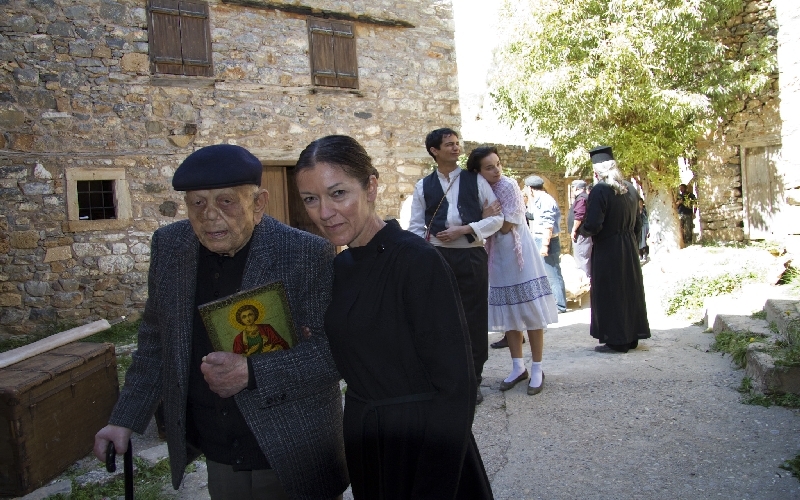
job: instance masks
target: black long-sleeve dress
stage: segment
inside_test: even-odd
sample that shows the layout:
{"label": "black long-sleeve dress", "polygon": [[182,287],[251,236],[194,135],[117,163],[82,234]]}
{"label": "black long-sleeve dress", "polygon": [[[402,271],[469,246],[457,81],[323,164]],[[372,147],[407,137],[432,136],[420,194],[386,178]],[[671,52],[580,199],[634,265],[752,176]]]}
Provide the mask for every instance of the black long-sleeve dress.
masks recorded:
{"label": "black long-sleeve dress", "polygon": [[580,229],[583,235],[592,236],[593,242],[591,261],[591,317],[590,334],[600,342],[615,345],[629,344],[636,340],[650,338],[650,331],[646,308],[641,267],[638,250],[638,236],[641,231],[641,220],[638,214],[638,194],[632,184],[626,181],[627,193],[617,195],[609,185],[601,183],[592,188],[587,203],[586,215]]}
{"label": "black long-sleeve dress", "polygon": [[345,449],[354,497],[358,499],[492,499],[489,482],[471,431],[475,406],[476,388],[468,333],[453,274],[436,250],[425,240],[400,228],[396,221],[389,221],[366,246],[347,249],[336,257],[333,299],[326,313],[325,326],[336,365],[347,384],[344,424]]}

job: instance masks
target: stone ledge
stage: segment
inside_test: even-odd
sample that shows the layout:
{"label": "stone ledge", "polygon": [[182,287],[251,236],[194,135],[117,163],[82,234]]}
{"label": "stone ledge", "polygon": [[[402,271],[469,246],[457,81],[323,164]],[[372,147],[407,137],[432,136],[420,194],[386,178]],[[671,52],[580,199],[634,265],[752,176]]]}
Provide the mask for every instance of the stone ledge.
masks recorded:
{"label": "stone ledge", "polygon": [[761,346],[757,344],[752,344],[748,347],[746,356],[747,364],[745,370],[746,376],[750,377],[753,383],[753,388],[764,394],[790,394],[800,395],[800,367],[792,367],[776,366],[771,355],[760,350]]}
{"label": "stone ledge", "polygon": [[[717,314],[715,318],[713,328],[714,336],[726,330],[738,333],[750,333],[767,336],[764,342],[755,342],[747,347],[745,375],[752,380],[753,389],[764,394],[783,394],[788,393],[800,395],[800,367],[792,367],[776,366],[773,357],[762,349],[774,343],[780,336],[772,331],[767,320],[745,316],[729,314]],[[768,303],[773,302],[782,303],[789,302],[796,303],[796,301],[769,299]],[[768,309],[767,304],[764,309]]]}
{"label": "stone ledge", "polygon": [[800,301],[794,300],[768,299],[765,304],[764,311],[765,309],[767,321],[771,323],[774,322],[781,335],[786,336],[790,326],[793,322],[796,328],[800,327]]}

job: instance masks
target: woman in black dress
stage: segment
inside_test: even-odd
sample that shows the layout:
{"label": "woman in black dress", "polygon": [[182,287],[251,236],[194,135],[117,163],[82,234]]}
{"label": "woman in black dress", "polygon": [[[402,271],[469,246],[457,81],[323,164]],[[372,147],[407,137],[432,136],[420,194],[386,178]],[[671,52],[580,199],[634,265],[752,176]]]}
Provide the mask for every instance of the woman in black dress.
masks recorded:
{"label": "woman in black dress", "polygon": [[471,429],[475,406],[476,391],[468,332],[452,272],[436,250],[425,240],[400,228],[396,220],[383,221],[374,210],[378,191],[378,174],[364,148],[348,136],[329,136],[310,143],[301,154],[296,167],[296,180],[300,196],[311,219],[334,245],[349,247],[336,257],[333,298],[325,316],[325,327],[336,364],[347,385],[343,427],[347,461],[355,499],[492,499],[490,486]]}

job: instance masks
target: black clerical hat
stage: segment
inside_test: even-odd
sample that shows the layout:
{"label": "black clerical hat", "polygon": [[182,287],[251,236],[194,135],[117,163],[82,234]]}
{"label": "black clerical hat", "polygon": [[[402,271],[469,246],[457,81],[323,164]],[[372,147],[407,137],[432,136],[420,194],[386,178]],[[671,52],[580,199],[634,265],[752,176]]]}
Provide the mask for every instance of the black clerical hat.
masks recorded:
{"label": "black clerical hat", "polygon": [[261,186],[262,167],[261,162],[251,153],[243,147],[227,144],[220,144],[201,148],[188,156],[181,164],[175,172],[172,181],[173,188],[178,191],[186,191],[214,189],[250,184]]}
{"label": "black clerical hat", "polygon": [[594,164],[600,163],[611,160],[615,160],[610,146],[598,146],[589,151],[591,162]]}

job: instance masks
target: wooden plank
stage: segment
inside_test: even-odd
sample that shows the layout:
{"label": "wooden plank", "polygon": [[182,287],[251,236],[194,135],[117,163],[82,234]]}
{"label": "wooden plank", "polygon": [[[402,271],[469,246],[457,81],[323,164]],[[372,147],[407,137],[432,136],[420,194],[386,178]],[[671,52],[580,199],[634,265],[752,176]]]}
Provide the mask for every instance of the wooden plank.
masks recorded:
{"label": "wooden plank", "polygon": [[0,369],[34,356],[86,337],[103,330],[110,328],[111,324],[106,319],[102,319],[97,321],[68,330],[53,335],[27,345],[0,354]]}
{"label": "wooden plank", "polygon": [[287,175],[285,166],[263,166],[262,181],[261,187],[267,189],[269,193],[269,200],[266,214],[288,225],[290,224],[288,195],[287,190]]}

